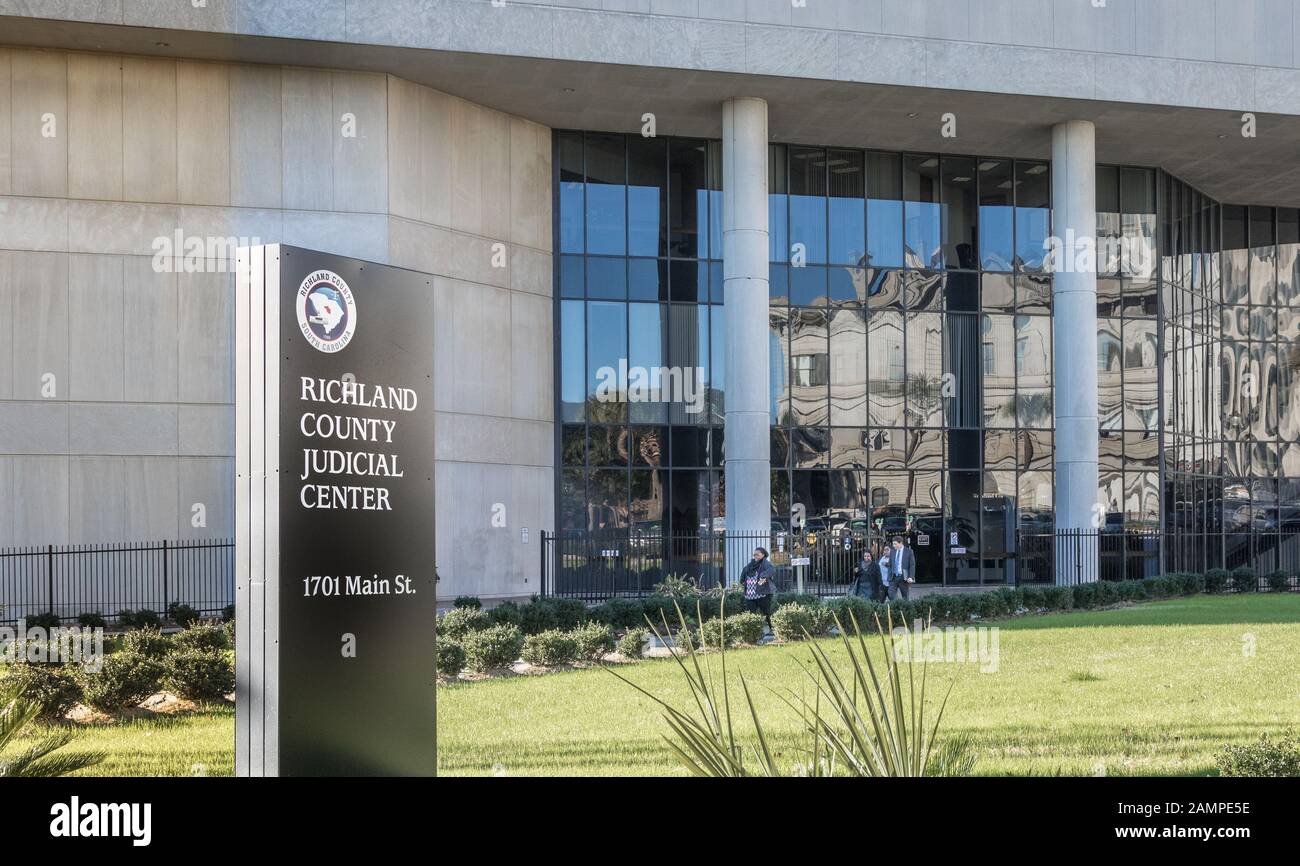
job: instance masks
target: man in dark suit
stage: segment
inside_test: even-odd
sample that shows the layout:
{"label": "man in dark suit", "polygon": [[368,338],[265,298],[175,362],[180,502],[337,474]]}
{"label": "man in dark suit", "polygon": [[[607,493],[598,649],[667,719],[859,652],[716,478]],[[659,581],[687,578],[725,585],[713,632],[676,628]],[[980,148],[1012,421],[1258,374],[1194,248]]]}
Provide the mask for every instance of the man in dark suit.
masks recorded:
{"label": "man in dark suit", "polygon": [[889,599],[895,599],[900,593],[904,599],[910,599],[910,586],[915,580],[915,556],[909,547],[905,546],[903,538],[895,536],[892,541],[892,548],[882,559],[880,567],[883,573],[887,575],[888,595]]}

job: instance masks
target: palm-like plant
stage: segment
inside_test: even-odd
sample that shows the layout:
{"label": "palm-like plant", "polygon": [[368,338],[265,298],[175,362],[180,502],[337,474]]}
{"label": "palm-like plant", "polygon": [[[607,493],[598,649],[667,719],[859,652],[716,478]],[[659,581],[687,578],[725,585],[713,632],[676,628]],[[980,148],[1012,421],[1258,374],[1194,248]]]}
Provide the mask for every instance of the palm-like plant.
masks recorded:
{"label": "palm-like plant", "polygon": [[11,757],[4,757],[5,750],[40,714],[41,706],[11,685],[0,683],[0,777],[46,777],[61,776],[99,763],[104,757],[103,753],[53,754],[73,740],[73,732],[66,730],[52,733]]}
{"label": "palm-like plant", "polygon": [[[849,665],[841,673],[822,646],[812,642],[812,664],[801,663],[812,684],[811,695],[792,694],[782,699],[799,715],[806,741],[802,749],[809,761],[793,769],[797,775],[826,776],[836,775],[885,777],[969,775],[975,761],[968,736],[940,739],[939,732],[951,685],[930,722],[926,692],[928,678],[924,660],[917,681],[916,662],[909,656],[905,667],[890,644],[893,627],[891,612],[883,629],[876,619],[885,661],[882,671],[872,659],[857,620],[850,614],[852,633],[835,617]],[[679,760],[695,776],[785,776],[776,759],[745,678],[740,673],[740,684],[756,737],[747,750],[737,736],[732,717],[724,622],[719,676],[715,678],[711,664],[703,663],[692,640],[673,654],[690,688],[695,712],[676,708],[611,669],[613,674],[659,704],[672,734],[664,738]],[[662,634],[653,622],[649,624],[661,641],[668,633],[666,617]],[[677,612],[684,629],[685,619],[678,605]]]}

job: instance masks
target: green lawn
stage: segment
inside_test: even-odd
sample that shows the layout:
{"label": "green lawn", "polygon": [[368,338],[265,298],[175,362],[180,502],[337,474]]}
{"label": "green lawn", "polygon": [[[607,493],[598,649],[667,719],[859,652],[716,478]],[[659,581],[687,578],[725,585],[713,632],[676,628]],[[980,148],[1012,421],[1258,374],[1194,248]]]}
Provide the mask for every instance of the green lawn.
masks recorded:
{"label": "green lawn", "polygon": [[[978,749],[977,772],[984,774],[1092,774],[1101,768],[1110,775],[1213,773],[1213,754],[1224,742],[1246,742],[1265,732],[1300,726],[1300,594],[1239,596],[1202,596],[1106,611],[1024,618],[999,623],[1000,672],[982,674],[976,665],[938,664],[930,668],[941,683],[955,682],[945,724],[948,732],[969,731]],[[453,684],[439,689],[439,763],[443,774],[574,775],[681,774],[660,736],[666,728],[652,702],[601,669]],[[85,728],[71,749],[102,749],[111,756],[88,774],[173,775],[229,775],[233,764],[233,710],[227,707],[184,715]],[[727,657],[748,678],[769,731],[776,732],[791,763],[796,719],[772,690],[807,688],[808,682],[797,661],[808,658],[809,647],[795,644],[735,651]],[[620,666],[617,670],[658,695],[687,697],[676,663],[665,659]],[[825,641],[834,657],[842,654],[835,641]]]}
{"label": "green lawn", "polygon": [[[1262,732],[1300,725],[1300,595],[1202,596],[1106,611],[1024,618],[1000,623],[1000,672],[981,674],[976,665],[938,664],[930,668],[942,683],[955,682],[944,725],[949,732],[970,732],[978,752],[978,774],[1092,774],[1104,770],[1108,775],[1201,774],[1214,772],[1213,754],[1223,743],[1252,741]],[[588,670],[454,685],[439,690],[439,765],[443,774],[569,775],[682,774],[660,736],[667,729],[652,702],[603,670]],[[795,763],[789,748],[798,722],[773,690],[806,688],[809,682],[798,663],[810,650],[797,644],[744,650],[727,655],[750,683],[768,730],[785,732],[786,756]],[[618,670],[653,693],[682,701],[688,694],[673,660],[652,660]],[[834,640],[825,642],[835,657],[843,657]]]}

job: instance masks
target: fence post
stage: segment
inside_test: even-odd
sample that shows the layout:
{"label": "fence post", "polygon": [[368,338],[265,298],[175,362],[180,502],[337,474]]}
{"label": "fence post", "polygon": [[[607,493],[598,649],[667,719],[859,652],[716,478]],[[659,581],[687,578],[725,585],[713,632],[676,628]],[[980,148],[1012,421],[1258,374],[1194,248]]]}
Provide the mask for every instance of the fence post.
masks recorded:
{"label": "fence post", "polygon": [[546,587],[547,582],[546,567],[547,533],[545,530],[539,530],[539,552],[540,550],[539,567],[540,596],[544,598],[547,594]]}
{"label": "fence post", "polygon": [[47,588],[48,606],[48,612],[55,612],[54,585],[54,545],[47,545],[47,574],[48,584]]}
{"label": "fence post", "polygon": [[163,613],[168,609],[169,582],[169,574],[168,569],[169,565],[168,548],[168,543],[165,538],[162,542],[162,599]]}

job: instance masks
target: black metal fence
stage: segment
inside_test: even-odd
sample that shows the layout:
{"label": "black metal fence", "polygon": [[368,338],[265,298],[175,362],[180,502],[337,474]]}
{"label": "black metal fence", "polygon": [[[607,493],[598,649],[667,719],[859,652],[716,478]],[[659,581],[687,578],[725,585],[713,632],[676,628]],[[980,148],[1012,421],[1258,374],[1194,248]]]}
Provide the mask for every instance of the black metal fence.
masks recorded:
{"label": "black metal fence", "polygon": [[121,609],[147,609],[163,613],[171,603],[187,604],[205,615],[218,613],[234,602],[234,541],[230,539],[87,545],[29,547],[0,549],[0,623],[54,611],[61,619],[74,619],[82,613],[97,613],[112,619]]}
{"label": "black metal fence", "polygon": [[[706,589],[734,579],[757,546],[767,548],[777,569],[779,591],[802,591],[822,596],[843,595],[852,590],[854,568],[864,548],[878,557],[887,540],[883,535],[844,528],[800,535],[780,532],[733,535],[719,532],[666,536],[619,531],[542,533],[541,551],[542,594],[591,600],[649,595],[668,575],[684,575]],[[985,586],[1071,584],[1097,579],[1110,581],[1145,578],[1174,571],[1202,572],[1214,568],[1251,567],[1263,582],[1267,574],[1281,570],[1291,575],[1291,589],[1300,589],[1300,535],[1219,535],[1212,546],[1201,539],[1201,556],[1194,563],[1185,556],[1186,536],[1157,530],[1059,530],[1050,532],[1018,532],[1011,550],[985,555]],[[922,566],[917,584],[942,585],[950,563],[969,562],[973,554],[963,549],[949,557],[931,543],[913,547]],[[950,581],[954,585],[978,589],[979,583]],[[988,580],[990,568],[1006,580]]]}

